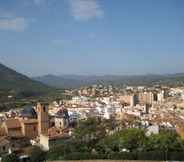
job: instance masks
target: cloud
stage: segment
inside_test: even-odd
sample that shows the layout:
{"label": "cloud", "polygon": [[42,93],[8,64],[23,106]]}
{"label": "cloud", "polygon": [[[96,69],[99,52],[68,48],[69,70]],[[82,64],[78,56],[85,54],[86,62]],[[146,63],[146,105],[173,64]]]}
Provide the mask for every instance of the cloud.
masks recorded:
{"label": "cloud", "polygon": [[3,12],[5,13],[0,13],[0,30],[4,30],[17,31],[24,31],[25,29],[28,25],[28,21],[23,17],[17,17],[15,16],[11,13],[5,12],[7,13]]}
{"label": "cloud", "polygon": [[104,16],[104,12],[101,8],[98,2],[96,1],[98,0],[69,0],[70,7],[72,15],[76,20],[88,20],[94,18],[100,18]]}

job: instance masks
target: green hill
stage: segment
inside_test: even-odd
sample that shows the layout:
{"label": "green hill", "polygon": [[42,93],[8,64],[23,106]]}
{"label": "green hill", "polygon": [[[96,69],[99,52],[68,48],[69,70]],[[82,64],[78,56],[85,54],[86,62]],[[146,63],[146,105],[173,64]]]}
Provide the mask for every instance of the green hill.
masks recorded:
{"label": "green hill", "polygon": [[35,81],[26,76],[19,73],[7,67],[2,64],[0,64],[0,91],[10,91],[17,94],[21,94],[26,96],[26,95],[30,96],[34,95],[40,95],[48,92],[52,89],[44,84],[37,81]]}

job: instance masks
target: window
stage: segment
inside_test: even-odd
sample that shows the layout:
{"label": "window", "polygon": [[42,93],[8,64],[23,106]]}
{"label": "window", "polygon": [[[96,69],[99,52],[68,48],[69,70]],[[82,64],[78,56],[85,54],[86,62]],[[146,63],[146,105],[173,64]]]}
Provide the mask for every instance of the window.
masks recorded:
{"label": "window", "polygon": [[6,148],[6,147],[4,145],[2,148],[4,152]]}

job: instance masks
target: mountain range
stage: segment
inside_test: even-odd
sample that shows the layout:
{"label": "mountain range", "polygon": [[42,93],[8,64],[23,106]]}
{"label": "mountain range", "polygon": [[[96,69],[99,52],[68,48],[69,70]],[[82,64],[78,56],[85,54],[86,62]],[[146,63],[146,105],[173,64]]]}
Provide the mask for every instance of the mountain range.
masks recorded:
{"label": "mountain range", "polygon": [[184,73],[179,73],[175,74],[168,74],[160,75],[156,74],[140,75],[107,75],[99,76],[73,75],[64,75],[60,76],[52,75],[48,75],[32,78],[33,79],[37,81],[41,82],[47,85],[58,88],[78,88],[82,86],[88,86],[92,84],[102,84],[106,85],[110,84],[118,86],[127,85],[137,86],[140,85],[147,85],[149,86],[157,84],[171,85],[172,86],[179,85],[183,85],[184,81]]}
{"label": "mountain range", "polygon": [[26,92],[36,94],[41,94],[46,93],[55,88],[62,88],[66,89],[71,88],[78,88],[82,86],[88,86],[94,84],[101,84],[106,85],[110,84],[118,86],[127,85],[153,85],[157,84],[178,85],[184,85],[184,73],[173,74],[157,75],[153,74],[145,75],[105,75],[101,76],[91,75],[64,75],[60,76],[54,75],[47,75],[38,77],[30,78],[24,75],[19,73],[12,69],[2,64],[0,64],[0,91],[5,90],[9,90],[17,92]]}
{"label": "mountain range", "polygon": [[16,93],[25,92],[29,93],[40,94],[48,92],[51,88],[48,86],[43,84],[43,83],[33,80],[30,78],[24,75],[19,73],[12,69],[2,64],[0,64],[0,91],[8,91],[6,90],[14,91]]}

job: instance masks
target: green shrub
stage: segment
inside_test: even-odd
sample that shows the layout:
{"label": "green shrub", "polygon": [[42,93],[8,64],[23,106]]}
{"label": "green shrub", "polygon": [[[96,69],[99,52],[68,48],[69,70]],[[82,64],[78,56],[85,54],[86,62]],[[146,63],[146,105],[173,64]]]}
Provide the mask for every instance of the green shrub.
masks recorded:
{"label": "green shrub", "polygon": [[6,154],[8,155],[4,155],[2,158],[2,162],[18,162],[18,157],[14,154]]}

